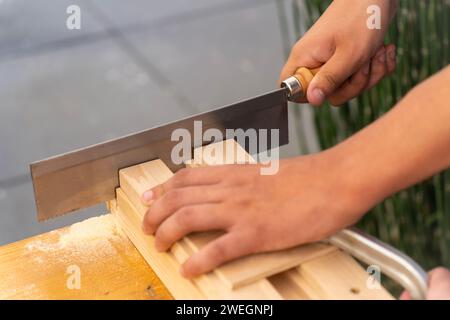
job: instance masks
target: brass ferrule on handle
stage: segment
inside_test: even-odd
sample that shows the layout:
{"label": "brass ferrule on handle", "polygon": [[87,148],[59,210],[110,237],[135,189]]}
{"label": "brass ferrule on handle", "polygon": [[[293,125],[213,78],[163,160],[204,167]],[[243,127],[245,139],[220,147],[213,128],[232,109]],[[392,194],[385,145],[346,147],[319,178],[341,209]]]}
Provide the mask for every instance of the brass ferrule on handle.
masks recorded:
{"label": "brass ferrule on handle", "polygon": [[306,93],[309,85],[314,76],[320,69],[320,68],[309,69],[305,67],[301,67],[296,70],[293,76],[290,77],[282,82],[281,85],[282,88],[286,88],[288,100],[294,102],[298,102],[302,98],[306,97]]}

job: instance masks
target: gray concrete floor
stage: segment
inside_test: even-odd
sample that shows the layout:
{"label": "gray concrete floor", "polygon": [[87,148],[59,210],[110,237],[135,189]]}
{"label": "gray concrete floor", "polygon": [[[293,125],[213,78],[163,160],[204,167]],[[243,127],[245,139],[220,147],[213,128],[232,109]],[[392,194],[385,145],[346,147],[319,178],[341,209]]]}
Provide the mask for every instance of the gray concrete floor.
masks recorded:
{"label": "gray concrete floor", "polygon": [[[37,223],[28,165],[33,161],[160,124],[273,89],[284,61],[283,47],[275,0],[207,0],[137,1],[107,0],[100,1],[48,0],[31,1],[21,0],[0,0],[0,244],[5,244],[106,212],[102,205],[43,223]],[[66,9],[69,4],[79,4],[81,8],[81,30],[69,30],[65,27]],[[292,155],[299,152],[294,140],[284,153]]]}

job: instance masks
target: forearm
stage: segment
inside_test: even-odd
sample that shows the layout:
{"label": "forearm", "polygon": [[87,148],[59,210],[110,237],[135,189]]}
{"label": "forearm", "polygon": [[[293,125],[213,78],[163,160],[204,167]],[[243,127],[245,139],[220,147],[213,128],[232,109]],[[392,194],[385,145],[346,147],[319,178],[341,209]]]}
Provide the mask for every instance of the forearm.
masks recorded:
{"label": "forearm", "polygon": [[389,15],[390,13],[389,19],[392,20],[392,19],[395,15],[397,11],[399,3],[399,0],[388,0],[389,2]]}
{"label": "forearm", "polygon": [[388,196],[398,191],[414,184],[450,166],[450,66],[424,82],[415,88],[407,95],[389,112],[381,118],[355,135],[329,151],[333,158],[340,162],[339,169],[346,174],[346,181],[355,189],[355,193],[366,199],[371,206]]}

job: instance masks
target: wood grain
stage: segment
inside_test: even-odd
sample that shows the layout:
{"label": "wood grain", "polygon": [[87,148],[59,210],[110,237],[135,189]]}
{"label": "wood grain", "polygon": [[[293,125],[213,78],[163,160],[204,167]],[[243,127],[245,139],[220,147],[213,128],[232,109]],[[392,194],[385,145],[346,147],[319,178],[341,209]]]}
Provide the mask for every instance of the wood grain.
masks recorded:
{"label": "wood grain", "polygon": [[344,299],[348,300],[363,299],[390,300],[394,298],[381,286],[377,289],[371,289],[367,286],[368,274],[351,256],[341,251],[337,251],[302,264],[288,274],[289,278],[298,285],[307,296],[311,299]]}
{"label": "wood grain", "polygon": [[[218,276],[213,272],[212,272],[198,276],[194,279],[201,291],[210,299],[215,299],[250,300],[254,299],[263,300],[270,299],[268,300],[282,299],[282,297],[273,285],[268,280],[264,279],[247,284],[235,289],[228,288]],[[180,264],[184,262],[194,253],[184,241],[180,241],[174,244],[171,251],[177,258]]]}
{"label": "wood grain", "polygon": [[231,164],[257,164],[256,160],[249,154],[247,153],[245,149],[234,140],[232,139],[227,139],[227,140],[215,143],[200,147],[194,149],[194,157],[191,162],[187,162],[185,166],[209,166]]}
{"label": "wood grain", "polygon": [[206,298],[199,290],[195,283],[182,277],[179,271],[179,264],[172,254],[165,252],[157,252],[154,245],[154,236],[150,235],[145,235],[142,231],[141,227],[143,218],[143,214],[134,208],[133,204],[120,188],[116,190],[117,205],[112,209],[113,213],[118,219],[119,224],[150,266],[158,275],[175,299],[204,299]]}
{"label": "wood grain", "polygon": [[193,252],[187,246],[181,243],[177,243],[171,248],[171,252],[158,252],[154,246],[154,237],[151,235],[144,235],[140,228],[142,216],[134,207],[123,191],[120,188],[116,190],[117,196],[117,206],[113,210],[124,230],[152,268],[157,273],[173,296],[177,299],[281,299],[281,297],[269,282],[265,279],[241,287],[236,290],[229,290],[217,276],[213,273],[206,274],[190,280],[182,278],[179,272],[180,264],[184,262]]}
{"label": "wood grain", "polygon": [[[171,293],[177,298],[181,295],[177,294],[181,290],[179,287],[183,280],[179,275],[179,269],[175,270],[159,265],[161,257],[154,247],[153,240],[153,236],[144,236],[140,228],[145,213],[147,208],[142,203],[139,196],[146,190],[159,184],[164,182],[173,175],[167,167],[159,160],[152,161],[121,170],[119,174],[121,187],[117,191],[118,214],[124,219],[131,215],[137,219],[130,223],[139,225],[133,228],[129,225],[129,230],[127,234],[152,267],[158,274],[166,285]],[[227,286],[218,278],[216,274],[208,274],[194,279],[193,282],[201,292],[205,293],[207,298],[220,299],[279,299],[281,297],[268,281],[263,278],[243,284],[235,290],[231,290],[231,286]],[[193,253],[192,249],[182,244],[178,244],[172,247],[173,252],[176,258],[180,259],[188,256]],[[175,272],[178,278],[177,283],[174,283],[170,275]],[[145,247],[138,238],[147,238],[147,244]],[[186,293],[195,289],[193,288],[186,288]],[[197,243],[194,235],[192,243]],[[201,249],[194,246],[195,250]],[[132,199],[137,202],[135,204]],[[216,273],[220,274],[220,270]]]}
{"label": "wood grain", "polygon": [[[133,245],[123,233],[117,233],[110,239],[91,240],[99,242],[108,249],[93,254],[90,250],[82,248],[95,247],[99,244],[86,242],[75,246],[69,245],[61,246],[60,238],[69,235],[70,226],[0,247],[0,299],[171,299],[172,297],[155,273],[150,269],[145,261]],[[77,265],[80,269],[80,275],[81,285],[80,289],[68,289],[67,282],[69,275],[66,269],[71,265]],[[115,219],[109,213],[104,219]]]}
{"label": "wood grain", "polygon": [[[335,247],[319,243],[315,243],[272,252],[255,254],[243,257],[225,264],[215,270],[218,276],[226,283],[229,288],[236,288],[287,270],[308,261],[337,250]],[[217,238],[222,233],[198,233],[185,237],[184,241],[189,245],[193,252],[197,252],[201,248],[211,241]]]}

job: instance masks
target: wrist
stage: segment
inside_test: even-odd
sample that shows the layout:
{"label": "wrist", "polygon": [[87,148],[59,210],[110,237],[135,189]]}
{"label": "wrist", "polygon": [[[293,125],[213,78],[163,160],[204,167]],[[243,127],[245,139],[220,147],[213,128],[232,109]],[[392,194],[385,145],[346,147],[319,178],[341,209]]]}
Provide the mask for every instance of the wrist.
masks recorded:
{"label": "wrist", "polygon": [[380,169],[365,157],[364,150],[357,150],[350,144],[346,141],[330,149],[324,151],[325,156],[329,159],[328,161],[333,168],[331,171],[337,184],[341,189],[343,196],[347,198],[360,213],[365,213],[389,195],[389,191],[388,184],[384,178],[382,168]]}
{"label": "wrist", "polygon": [[[335,37],[342,39],[346,46],[353,43],[355,46],[354,50],[356,55],[364,53],[367,59],[373,56],[378,48],[383,44],[383,40],[396,9],[396,3],[388,0],[362,0],[358,1],[350,0],[334,0],[318,21],[322,20],[328,29],[332,23],[339,32]],[[369,28],[368,23],[371,16],[375,14],[372,10],[373,5],[380,9],[376,14],[380,23],[379,28]]]}

